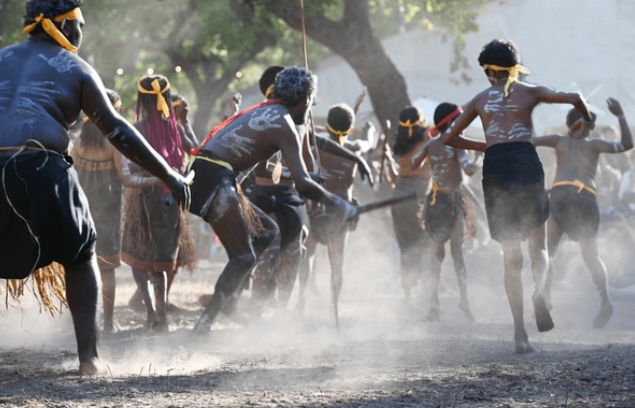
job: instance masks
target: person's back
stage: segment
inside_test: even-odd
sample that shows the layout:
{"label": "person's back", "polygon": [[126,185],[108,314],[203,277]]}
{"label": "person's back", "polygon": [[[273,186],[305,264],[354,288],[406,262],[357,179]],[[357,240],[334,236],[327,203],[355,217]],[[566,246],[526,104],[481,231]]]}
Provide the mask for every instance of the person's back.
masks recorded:
{"label": "person's back", "polygon": [[[444,134],[443,143],[459,148],[486,151],[483,166],[483,189],[491,237],[502,244],[505,263],[505,283],[515,325],[516,353],[534,352],[524,327],[521,272],[523,260],[521,242],[527,239],[536,288],[532,297],[538,331],[550,331],[554,326],[549,310],[548,300],[544,292],[544,284],[549,260],[546,249],[546,232],[545,223],[549,216],[549,203],[544,181],[544,171],[532,140],[534,131],[531,116],[534,108],[540,103],[567,103],[573,105],[584,117],[575,127],[574,133],[579,134],[592,125],[592,119],[585,101],[579,94],[557,92],[551,89],[518,81],[520,75],[529,73],[521,64],[520,52],[512,41],[496,39],[484,46],[478,60],[491,86],[476,96],[464,107],[464,111]],[[480,117],[486,137],[485,143],[463,137],[461,133],[476,117]]]}
{"label": "person's back", "polygon": [[31,40],[23,43],[0,50],[0,132],[3,136],[0,142],[1,147],[23,146],[30,139],[39,141],[46,148],[62,153],[68,148],[68,126],[78,118],[81,108],[80,104],[83,78],[86,74],[84,67],[86,63],[77,56],[53,43],[45,41]]}
{"label": "person's back", "polygon": [[588,186],[595,188],[595,181],[599,159],[601,152],[594,147],[592,141],[585,139],[574,139],[563,135],[556,148],[557,165],[555,178],[554,182],[562,181],[577,180]]}

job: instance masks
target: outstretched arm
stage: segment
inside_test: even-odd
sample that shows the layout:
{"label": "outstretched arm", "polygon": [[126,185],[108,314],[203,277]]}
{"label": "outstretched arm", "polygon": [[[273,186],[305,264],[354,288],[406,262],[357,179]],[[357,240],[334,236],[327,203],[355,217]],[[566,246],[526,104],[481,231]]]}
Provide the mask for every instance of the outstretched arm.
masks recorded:
{"label": "outstretched arm", "polygon": [[548,135],[536,137],[533,138],[533,142],[536,147],[545,147],[556,148],[559,141],[562,136],[553,134],[555,135]]}
{"label": "outstretched arm", "polygon": [[535,87],[536,96],[540,102],[552,104],[571,104],[581,113],[585,121],[592,125],[592,116],[587,103],[583,96],[579,93],[571,93],[559,92],[547,87],[541,86]]}
{"label": "outstretched arm", "polygon": [[370,185],[373,186],[373,180],[370,168],[364,159],[356,154],[327,138],[319,136],[316,136],[317,148],[326,152],[353,162],[357,164],[359,168],[362,181],[366,178],[368,179]]}
{"label": "outstretched arm", "polygon": [[474,121],[478,115],[475,108],[475,101],[471,100],[465,107],[463,112],[449,127],[442,137],[442,142],[447,145],[450,145],[456,148],[470,150],[485,151],[487,146],[485,142],[483,142],[461,136],[462,132]]}
{"label": "outstretched arm", "polygon": [[161,181],[155,177],[151,177],[135,176],[131,174],[130,168],[124,156],[118,151],[113,149],[113,159],[117,173],[123,185],[128,188],[142,188],[152,186],[157,184]]}
{"label": "outstretched arm", "polygon": [[151,147],[134,127],[117,113],[108,99],[103,83],[93,68],[85,64],[87,74],[82,83],[81,108],[116,149],[159,179],[169,188],[176,193],[177,197],[184,206],[189,206],[190,193],[188,184],[183,177],[169,167],[163,158],[155,151]]}
{"label": "outstretched arm", "polygon": [[612,114],[618,118],[620,126],[621,136],[620,142],[601,140],[594,140],[591,142],[595,151],[602,153],[618,153],[630,150],[634,147],[632,135],[620,103],[615,98],[610,98],[607,100],[608,108]]}

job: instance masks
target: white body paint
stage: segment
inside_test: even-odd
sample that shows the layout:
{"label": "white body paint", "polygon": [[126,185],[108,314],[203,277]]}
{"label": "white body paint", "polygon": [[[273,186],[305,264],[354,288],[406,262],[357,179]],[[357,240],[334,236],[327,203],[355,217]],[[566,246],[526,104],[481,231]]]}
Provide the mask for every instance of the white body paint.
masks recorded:
{"label": "white body paint", "polygon": [[262,131],[273,128],[280,128],[283,126],[275,122],[280,119],[281,115],[275,111],[272,112],[273,108],[267,108],[258,114],[254,113],[249,121],[249,127],[256,131]]}
{"label": "white body paint", "polygon": [[223,138],[220,142],[220,145],[231,150],[235,154],[239,157],[242,157],[243,154],[253,154],[255,151],[255,141],[237,134],[238,131],[241,130],[243,125],[240,125],[233,129],[221,137]]}
{"label": "white body paint", "polygon": [[59,73],[63,73],[68,72],[75,68],[79,68],[80,64],[75,60],[64,50],[60,50],[60,52],[54,57],[48,60],[42,53],[37,56],[42,59],[48,63],[52,67],[56,69]]}

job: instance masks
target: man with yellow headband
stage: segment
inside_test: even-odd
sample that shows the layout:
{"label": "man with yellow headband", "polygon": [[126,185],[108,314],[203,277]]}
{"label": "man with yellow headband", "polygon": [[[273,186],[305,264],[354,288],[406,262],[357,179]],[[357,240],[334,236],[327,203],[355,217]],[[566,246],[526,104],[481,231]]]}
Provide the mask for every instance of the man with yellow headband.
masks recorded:
{"label": "man with yellow headband", "polygon": [[[535,286],[534,293],[532,297],[538,330],[542,332],[551,330],[554,326],[544,289],[549,260],[546,249],[546,234],[545,223],[549,215],[549,205],[544,183],[544,172],[533,142],[534,130],[532,117],[533,109],[541,103],[572,104],[583,116],[578,131],[583,131],[593,123],[586,101],[580,94],[558,92],[543,86],[522,82],[518,76],[526,69],[522,69],[519,51],[513,41],[496,39],[484,46],[479,56],[479,61],[491,86],[476,96],[464,107],[464,111],[441,137],[444,143],[459,148],[484,151],[483,186],[487,216],[491,237],[502,244],[505,268],[505,285],[513,316],[515,347],[517,353],[533,352],[524,325],[522,273],[523,256],[520,244],[527,239]],[[460,135],[477,116],[482,120],[486,142],[469,139]]]}
{"label": "man with yellow headband", "polygon": [[[460,294],[459,307],[468,322],[475,322],[469,303],[467,289],[467,271],[464,253],[464,240],[474,235],[474,221],[472,209],[461,191],[461,187],[464,181],[463,173],[469,176],[474,175],[482,166],[479,160],[470,163],[467,151],[444,145],[438,136],[428,141],[420,152],[412,160],[412,167],[417,168],[423,166],[425,161],[429,162],[432,176],[432,187],[426,198],[423,214],[425,229],[435,247],[435,256],[431,256],[431,279],[430,286],[431,304],[428,316],[429,321],[440,321],[439,285],[442,263],[445,257],[445,244],[449,241]],[[429,134],[434,135],[442,134],[462,112],[461,108],[451,103],[441,103],[436,109],[434,114],[435,128],[430,129]]]}
{"label": "man with yellow headband", "polygon": [[[262,256],[254,273],[254,283],[252,293],[252,310],[258,314],[262,305],[273,297],[278,288],[278,305],[282,308],[286,307],[295,284],[302,255],[303,245],[307,237],[306,231],[308,223],[307,210],[305,202],[296,189],[294,181],[289,170],[279,155],[275,155],[269,161],[260,163],[254,170],[256,178],[253,191],[250,197],[253,203],[275,220],[280,230],[279,235]],[[328,152],[353,166],[360,165],[363,180],[370,172],[367,163],[360,157],[340,145],[340,142],[317,136],[317,143],[321,152]],[[276,77],[285,68],[280,66],[271,66],[265,70],[259,82],[259,86],[266,100],[274,98],[273,88]],[[298,133],[302,135],[303,149],[303,158],[309,169],[313,170],[313,158],[310,152],[306,126],[298,126]],[[275,179],[273,173],[279,161],[280,180]]]}
{"label": "man with yellow headband", "polygon": [[165,183],[185,205],[189,204],[189,187],[184,178],[170,168],[162,158],[153,151],[138,132],[115,111],[98,74],[76,54],[82,39],[81,27],[84,23],[79,0],[30,0],[26,2],[25,31],[30,37],[26,42],[0,49],[0,166],[2,176],[0,186],[0,262],[3,266],[0,279],[24,279],[38,269],[59,263],[65,270],[66,296],[74,321],[81,373],[92,375],[98,373],[102,367],[97,349],[96,313],[100,287],[97,277],[98,268],[95,247],[96,233],[89,206],[67,153],[69,125],[76,121],[82,109],[114,147]]}
{"label": "man with yellow headband", "polygon": [[[311,233],[307,242],[308,255],[302,262],[300,273],[300,291],[296,310],[301,313],[304,311],[307,284],[314,265],[314,259],[318,244],[328,245],[327,239],[330,239],[330,248],[329,257],[335,284],[334,291],[335,301],[339,299],[343,282],[344,257],[349,231],[353,231],[354,225],[326,237],[325,225],[321,225],[312,214],[311,221]],[[350,138],[354,131],[355,113],[351,107],[343,103],[330,107],[327,117],[327,130],[330,140],[339,144],[353,153],[360,156],[372,149],[368,134],[375,129],[367,124],[364,128],[366,134],[364,138],[352,140]],[[324,186],[328,191],[349,201],[356,202],[353,196],[353,185],[358,166],[355,162],[344,160],[338,156],[325,152],[321,154],[322,174],[324,178]]]}
{"label": "man with yellow headband", "polygon": [[[587,132],[579,137],[552,135],[534,138],[534,144],[555,149],[557,158],[556,175],[550,195],[551,215],[548,222],[548,253],[552,259],[564,232],[571,239],[579,242],[583,260],[590,272],[601,299],[600,310],[593,323],[594,328],[604,328],[612,316],[613,308],[610,297],[606,267],[598,255],[597,236],[600,220],[600,212],[597,200],[595,178],[601,153],[622,153],[633,148],[633,138],[620,103],[610,97],[607,102],[609,111],[618,118],[621,130],[621,138],[620,142],[597,139],[589,140]],[[574,109],[569,112],[566,121],[570,130],[581,117],[580,113]],[[551,263],[547,283],[547,293],[549,295],[553,277],[553,263]]]}

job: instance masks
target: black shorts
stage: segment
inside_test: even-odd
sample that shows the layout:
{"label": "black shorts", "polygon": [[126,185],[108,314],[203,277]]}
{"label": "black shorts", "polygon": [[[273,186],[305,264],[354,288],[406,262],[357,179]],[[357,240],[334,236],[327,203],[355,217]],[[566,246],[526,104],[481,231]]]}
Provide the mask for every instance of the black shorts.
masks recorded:
{"label": "black shorts", "polygon": [[578,241],[582,238],[594,237],[598,232],[600,220],[600,212],[597,201],[597,197],[589,191],[584,190],[578,193],[578,187],[572,186],[557,186],[552,189],[550,195],[550,203],[552,216],[554,220],[558,225],[568,236],[572,241]]}
{"label": "black shorts", "polygon": [[433,206],[434,192],[427,195],[424,213],[425,227],[427,232],[431,239],[438,243],[442,244],[446,242],[450,239],[456,223],[459,218],[465,216],[464,211],[464,201],[463,197],[459,191],[437,191]]}
{"label": "black shorts", "polygon": [[509,240],[524,240],[530,230],[538,227],[544,224],[549,216],[549,201],[544,185],[544,172],[534,145],[528,142],[511,142],[497,144],[488,148],[485,153],[482,181],[488,222],[492,239],[502,243]]}
{"label": "black shorts", "polygon": [[[219,189],[223,186],[232,186],[237,189],[236,180],[236,176],[234,172],[218,164],[199,159],[194,162],[191,169],[194,170],[196,175],[193,183],[191,187],[191,204],[189,209],[190,213],[199,216],[207,221],[207,216],[212,203]],[[202,152],[199,154],[212,157],[210,153]]]}
{"label": "black shorts", "polygon": [[[43,152],[25,151],[14,159],[0,158],[0,169],[5,169],[5,182],[0,184],[0,266],[0,279],[23,279],[29,276],[33,269],[38,269],[56,262],[65,266],[88,260],[93,256],[96,234],[87,199],[80,186],[76,171],[71,167],[72,160],[52,153],[47,154]],[[19,258],[39,253],[37,264],[35,258],[18,262]],[[28,222],[35,240],[24,221]]]}
{"label": "black shorts", "polygon": [[307,211],[305,203],[299,195],[296,189],[291,186],[263,186],[255,185],[251,197],[252,203],[264,212],[268,214],[275,214],[277,218],[277,223],[280,230],[281,250],[283,250],[293,243],[302,243],[303,239],[302,235],[303,227],[307,219]]}

